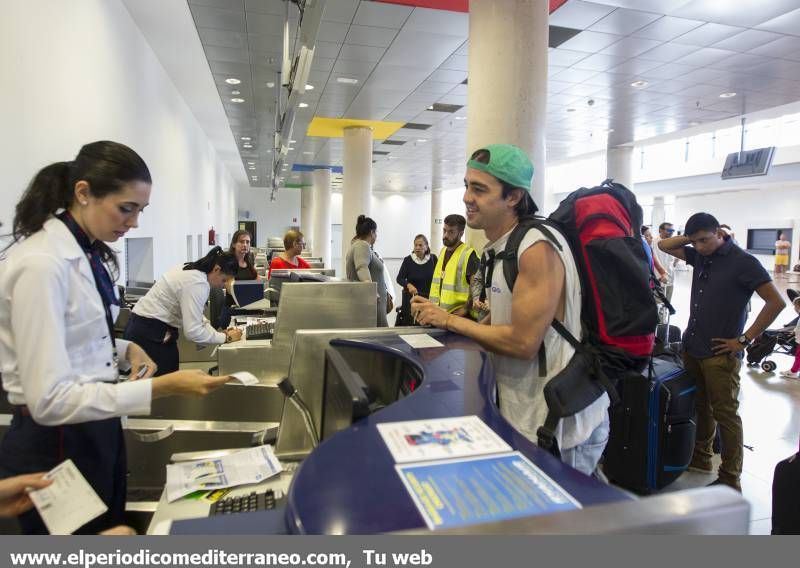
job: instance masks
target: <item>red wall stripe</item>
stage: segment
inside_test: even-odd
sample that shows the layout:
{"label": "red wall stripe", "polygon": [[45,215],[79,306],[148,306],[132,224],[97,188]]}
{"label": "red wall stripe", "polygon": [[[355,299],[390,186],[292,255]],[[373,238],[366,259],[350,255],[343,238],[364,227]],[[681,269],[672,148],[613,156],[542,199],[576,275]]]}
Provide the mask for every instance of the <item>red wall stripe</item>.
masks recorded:
{"label": "red wall stripe", "polygon": [[[460,12],[469,12],[469,0],[374,0],[379,2],[426,8]],[[568,0],[549,0],[549,10],[551,14]]]}

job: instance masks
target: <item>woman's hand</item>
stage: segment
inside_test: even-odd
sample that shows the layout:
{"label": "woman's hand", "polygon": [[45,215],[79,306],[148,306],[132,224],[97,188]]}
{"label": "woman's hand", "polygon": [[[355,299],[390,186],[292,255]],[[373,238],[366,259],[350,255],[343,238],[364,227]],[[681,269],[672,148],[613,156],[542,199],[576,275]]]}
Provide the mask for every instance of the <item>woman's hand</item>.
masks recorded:
{"label": "woman's hand", "polygon": [[15,517],[31,509],[33,505],[27,491],[28,488],[37,489],[41,489],[51,484],[52,480],[44,479],[44,473],[32,473],[34,474],[20,475],[0,480],[0,517]]}
{"label": "woman's hand", "polygon": [[153,379],[152,394],[153,399],[176,395],[199,397],[204,396],[223,386],[232,377],[228,376],[211,376],[199,370],[183,370],[160,376]]}
{"label": "woman's hand", "polygon": [[414,296],[418,294],[418,290],[417,289],[412,283],[407,283],[406,288],[408,292],[411,296]]}
{"label": "woman's hand", "polygon": [[241,340],[242,336],[242,331],[237,328],[230,328],[225,330],[226,339],[226,343],[234,342]]}
{"label": "woman's hand", "polygon": [[[157,365],[147,354],[141,347],[134,343],[130,343],[126,353],[126,360],[131,364],[130,380],[134,380],[152,377],[157,371]],[[144,373],[140,376],[140,372]]]}

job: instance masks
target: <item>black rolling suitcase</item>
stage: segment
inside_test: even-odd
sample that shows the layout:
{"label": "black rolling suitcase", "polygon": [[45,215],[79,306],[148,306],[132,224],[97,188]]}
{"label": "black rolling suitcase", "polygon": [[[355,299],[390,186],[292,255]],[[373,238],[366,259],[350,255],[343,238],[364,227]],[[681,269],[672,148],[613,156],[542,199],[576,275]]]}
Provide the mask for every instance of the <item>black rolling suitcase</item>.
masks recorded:
{"label": "black rolling suitcase", "polygon": [[798,453],[778,463],[775,468],[772,489],[772,535],[800,535],[800,451]]}
{"label": "black rolling suitcase", "polygon": [[687,468],[693,453],[696,432],[695,413],[695,381],[684,369],[676,357],[665,356],[661,358],[654,358],[652,372],[645,371],[645,375],[632,374],[622,379],[619,384],[620,403],[610,409],[610,437],[604,455],[604,473],[616,484],[642,494],[647,494],[664,487],[679,477]]}

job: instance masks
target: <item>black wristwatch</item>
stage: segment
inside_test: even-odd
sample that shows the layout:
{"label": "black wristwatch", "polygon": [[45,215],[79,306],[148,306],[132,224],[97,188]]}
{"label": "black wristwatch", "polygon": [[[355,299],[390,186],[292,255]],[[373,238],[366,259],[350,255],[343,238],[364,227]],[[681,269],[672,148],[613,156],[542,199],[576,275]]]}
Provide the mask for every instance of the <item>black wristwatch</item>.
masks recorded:
{"label": "black wristwatch", "polygon": [[750,341],[746,335],[747,334],[741,334],[737,339],[738,342],[743,345],[746,346],[750,344],[751,340]]}

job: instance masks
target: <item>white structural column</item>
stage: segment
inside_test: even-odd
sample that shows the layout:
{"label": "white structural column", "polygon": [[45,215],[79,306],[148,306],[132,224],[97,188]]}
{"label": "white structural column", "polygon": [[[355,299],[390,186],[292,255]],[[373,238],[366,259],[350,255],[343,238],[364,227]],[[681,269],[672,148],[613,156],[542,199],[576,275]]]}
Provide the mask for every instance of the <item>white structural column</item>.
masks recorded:
{"label": "white structural column", "polygon": [[438,254],[442,247],[442,239],[443,217],[446,216],[443,209],[442,174],[441,151],[438,141],[433,148],[432,157],[431,199],[431,217],[429,241],[430,249],[434,254]]}
{"label": "white structural column", "polygon": [[315,245],[315,238],[312,213],[314,205],[314,188],[308,183],[309,179],[304,179],[304,183],[301,188],[300,225],[300,230],[304,235],[307,248],[312,249]]}
{"label": "white structural column", "polygon": [[443,221],[445,214],[443,208],[443,191],[440,189],[433,189],[431,192],[431,226],[429,238],[430,249],[433,253],[438,255],[443,245],[442,241]]}
{"label": "white structural column", "polygon": [[350,247],[350,242],[355,233],[355,227],[358,216],[362,214],[369,216],[371,207],[372,179],[372,151],[373,133],[370,127],[355,126],[345,128],[343,134],[344,153],[343,158],[342,243],[342,257],[341,276],[345,275],[344,265],[347,253]]}
{"label": "white structural column", "polygon": [[653,229],[653,234],[656,235],[658,226],[662,223],[666,221],[665,201],[663,196],[654,197],[651,219],[651,226]]}
{"label": "white structural column", "polygon": [[619,146],[607,149],[607,172],[606,176],[623,185],[632,191],[634,190],[633,183],[633,146]]}
{"label": "white structural column", "polygon": [[[527,153],[533,162],[535,171],[531,194],[539,207],[544,204],[545,136],[549,26],[549,0],[470,0],[469,44],[467,156],[483,146],[494,143],[509,143],[517,145]],[[486,241],[482,231],[467,230],[467,241],[481,250]]]}
{"label": "white structural column", "polygon": [[313,251],[313,256],[322,258],[325,267],[331,267],[331,173],[328,168],[314,170],[312,176],[314,197],[313,202],[313,231],[315,239]]}

